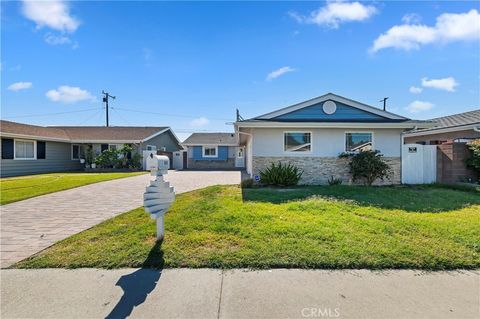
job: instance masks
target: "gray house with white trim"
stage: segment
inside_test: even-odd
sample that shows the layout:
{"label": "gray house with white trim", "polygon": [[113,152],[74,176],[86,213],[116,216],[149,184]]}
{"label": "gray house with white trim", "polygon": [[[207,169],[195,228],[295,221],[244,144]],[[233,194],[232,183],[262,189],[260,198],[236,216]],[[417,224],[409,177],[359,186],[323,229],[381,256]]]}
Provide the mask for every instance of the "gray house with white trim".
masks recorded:
{"label": "gray house with white trim", "polygon": [[1,154],[0,168],[2,177],[41,173],[77,170],[84,168],[80,160],[85,158],[87,150],[91,150],[94,156],[97,156],[106,149],[118,149],[127,144],[132,147],[133,151],[141,154],[145,150],[151,150],[161,152],[167,155],[182,149],[178,139],[169,127],[103,127],[81,126],[45,127],[0,120]]}
{"label": "gray house with white trim", "polygon": [[192,133],[182,144],[187,150],[186,157],[187,155],[186,167],[183,169],[215,169],[219,170],[242,169],[245,167],[244,147],[238,145],[235,133]]}
{"label": "gray house with white trim", "polygon": [[433,126],[433,122],[412,120],[405,117],[334,94],[329,93],[324,95],[259,116],[245,120],[240,119],[235,122],[235,131],[239,145],[245,147],[246,165],[246,172],[254,178],[258,178],[259,172],[269,166],[273,162],[280,162],[291,163],[304,171],[300,184],[325,184],[331,176],[342,179],[346,184],[351,182],[347,160],[337,156],[344,152],[355,152],[372,149],[380,151],[391,166],[394,173],[393,177],[384,183],[401,183],[401,159],[402,133],[415,128],[428,128]]}

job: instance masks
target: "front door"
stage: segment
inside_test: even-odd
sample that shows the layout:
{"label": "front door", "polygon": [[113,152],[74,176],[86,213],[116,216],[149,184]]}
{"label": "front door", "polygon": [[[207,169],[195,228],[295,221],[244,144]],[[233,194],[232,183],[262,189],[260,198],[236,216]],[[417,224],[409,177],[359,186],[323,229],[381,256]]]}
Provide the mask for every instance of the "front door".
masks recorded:
{"label": "front door", "polygon": [[245,166],[245,156],[244,151],[245,153],[245,148],[242,146],[239,147],[238,146],[236,152],[235,167],[240,168],[246,167]]}

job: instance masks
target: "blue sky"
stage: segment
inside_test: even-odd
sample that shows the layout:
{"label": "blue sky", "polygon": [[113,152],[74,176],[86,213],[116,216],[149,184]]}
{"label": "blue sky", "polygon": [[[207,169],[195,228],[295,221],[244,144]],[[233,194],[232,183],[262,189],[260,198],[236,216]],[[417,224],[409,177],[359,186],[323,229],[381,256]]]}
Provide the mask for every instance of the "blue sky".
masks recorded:
{"label": "blue sky", "polygon": [[330,92],[336,93],[375,106],[381,107],[380,99],[388,95],[388,110],[411,118],[424,119],[472,110],[480,106],[480,19],[478,2],[335,2],[153,2],[12,2],[1,3],[1,118],[42,125],[101,125],[105,122],[100,91],[107,90],[118,98],[111,103],[111,125],[170,125],[183,139],[192,131],[229,131],[233,126],[224,123],[234,120],[236,107],[244,117],[251,117]]}

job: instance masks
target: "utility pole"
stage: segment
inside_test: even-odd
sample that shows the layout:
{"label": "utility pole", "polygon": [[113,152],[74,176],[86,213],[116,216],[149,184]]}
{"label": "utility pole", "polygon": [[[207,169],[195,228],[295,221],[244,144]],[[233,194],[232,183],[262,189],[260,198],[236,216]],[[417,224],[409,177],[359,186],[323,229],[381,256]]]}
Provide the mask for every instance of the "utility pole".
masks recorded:
{"label": "utility pole", "polygon": [[106,127],[109,127],[109,105],[108,107],[109,98],[113,98],[111,99],[115,100],[115,96],[110,95],[109,93],[102,90],[102,94],[104,94],[103,101],[106,105]]}
{"label": "utility pole", "polygon": [[389,97],[386,97],[384,98],[378,102],[383,102],[383,110],[386,111],[386,101],[387,101]]}

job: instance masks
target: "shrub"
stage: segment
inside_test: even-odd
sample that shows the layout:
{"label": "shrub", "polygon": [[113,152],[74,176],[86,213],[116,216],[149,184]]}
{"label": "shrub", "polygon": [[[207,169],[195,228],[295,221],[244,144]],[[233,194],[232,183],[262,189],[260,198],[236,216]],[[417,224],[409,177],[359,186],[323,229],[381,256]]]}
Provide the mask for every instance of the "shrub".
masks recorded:
{"label": "shrub", "polygon": [[334,176],[331,176],[328,180],[328,184],[331,186],[338,185],[342,184],[342,179],[338,178],[334,178]]}
{"label": "shrub", "polygon": [[260,171],[261,183],[266,185],[281,186],[290,186],[297,185],[303,173],[304,172],[300,170],[295,166],[289,163],[287,164],[283,164],[280,162],[277,164],[273,163],[267,168],[263,171]]}
{"label": "shrub", "polygon": [[112,150],[106,149],[108,150],[104,150],[101,154],[96,157],[95,162],[100,168],[115,168],[119,166],[121,166],[120,163],[118,156],[118,152],[116,150]]}
{"label": "shrub", "polygon": [[476,170],[478,172],[480,172],[480,139],[477,139],[473,141],[468,145],[470,152],[471,150],[471,156],[467,161],[467,166],[472,168]]}
{"label": "shrub", "polygon": [[128,145],[124,145],[121,149],[117,150],[111,150],[109,149],[104,151],[95,159],[95,163],[101,168],[108,168],[131,169],[137,169],[141,168],[141,164],[142,157],[139,153],[135,153],[132,155],[133,151],[132,147]]}
{"label": "shrub", "polygon": [[[357,153],[349,155],[350,159],[349,165],[352,176],[353,181],[363,180],[366,185],[372,185],[375,180],[379,179],[383,180],[386,178],[390,178],[392,171],[389,165],[385,161],[382,154],[377,150],[373,151],[364,151]],[[341,154],[340,157],[348,157],[345,155]]]}

